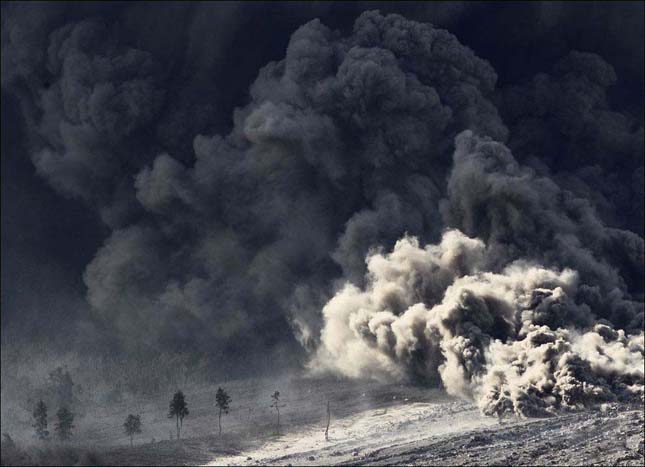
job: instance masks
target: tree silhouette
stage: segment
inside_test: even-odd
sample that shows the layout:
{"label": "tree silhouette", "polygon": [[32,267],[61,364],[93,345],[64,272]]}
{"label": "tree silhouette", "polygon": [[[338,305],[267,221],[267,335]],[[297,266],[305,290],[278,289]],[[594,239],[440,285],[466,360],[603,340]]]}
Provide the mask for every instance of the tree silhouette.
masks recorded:
{"label": "tree silhouette", "polygon": [[47,439],[49,432],[47,429],[48,424],[47,419],[47,407],[41,399],[37,404],[33,412],[34,424],[32,425],[35,430],[36,436],[41,440]]}
{"label": "tree silhouette", "polygon": [[276,409],[277,415],[277,434],[279,437],[280,433],[280,407],[284,407],[286,405],[280,405],[280,393],[279,391],[275,391],[271,396],[272,402],[270,406],[271,407]]}
{"label": "tree silhouette", "polygon": [[183,425],[183,420],[189,413],[184,395],[182,391],[179,391],[174,394],[173,398],[170,403],[168,418],[176,418],[177,435],[177,439],[181,438],[180,437],[180,429]]}
{"label": "tree silhouette", "polygon": [[55,430],[59,439],[63,441],[68,440],[71,436],[71,432],[74,427],[73,423],[74,419],[74,415],[65,407],[61,407],[57,413],[57,422],[55,425]]}
{"label": "tree silhouette", "polygon": [[222,412],[228,414],[229,409],[229,405],[231,401],[231,397],[227,393],[226,391],[219,387],[216,394],[216,404],[219,410],[218,422],[219,428],[219,436],[222,436],[221,420]]}
{"label": "tree silhouette", "polygon": [[130,436],[130,445],[133,446],[133,435],[141,433],[141,423],[140,416],[136,415],[130,414],[126,419],[125,423],[123,424],[125,431],[126,435]]}

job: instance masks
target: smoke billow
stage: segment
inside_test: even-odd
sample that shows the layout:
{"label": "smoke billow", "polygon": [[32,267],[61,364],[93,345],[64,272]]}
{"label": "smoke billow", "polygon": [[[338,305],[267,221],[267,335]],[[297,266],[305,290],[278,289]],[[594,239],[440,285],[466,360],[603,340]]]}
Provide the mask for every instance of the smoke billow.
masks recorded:
{"label": "smoke billow", "polygon": [[476,400],[484,413],[502,415],[507,412],[530,416],[543,415],[558,409],[578,407],[595,402],[643,396],[644,333],[627,336],[624,331],[599,323],[587,304],[575,301],[584,287],[579,274],[571,269],[551,269],[523,260],[515,260],[496,273],[485,266],[495,251],[479,240],[469,238],[456,229],[445,232],[440,244],[421,247],[415,238],[406,237],[398,241],[391,253],[376,252],[367,259],[367,284],[364,290],[348,283],[324,307],[325,326],[322,331],[320,346],[311,366],[316,371],[330,370],[351,377],[371,377],[384,380],[408,380],[442,384],[449,393]]}
{"label": "smoke billow", "polygon": [[[313,19],[291,34],[284,58],[264,65],[251,86],[247,103],[234,111],[231,132],[216,134],[218,94],[211,80],[220,61],[197,51],[206,26],[195,18],[184,34],[188,13],[177,14],[181,27],[160,43],[142,33],[134,38],[110,15],[65,22],[63,15],[33,15],[29,21],[3,28],[3,87],[18,97],[29,132],[30,157],[39,175],[62,195],[78,199],[97,212],[111,232],[83,274],[93,318],[128,348],[165,348],[207,352],[243,362],[279,347],[312,356],[310,367],[352,376],[415,380],[444,385],[449,392],[476,399],[487,413],[515,412],[530,415],[592,401],[643,393],[643,122],[612,107],[608,92],[618,77],[612,66],[594,53],[571,51],[545,73],[500,89],[493,66],[443,28],[369,10],[360,15],[346,36]],[[203,13],[223,24],[238,18],[237,6],[222,14]],[[173,36],[187,48],[181,51],[171,46]]]}
{"label": "smoke billow", "polygon": [[439,382],[451,393],[476,400],[485,414],[513,413],[532,416],[607,400],[643,396],[643,302],[631,299],[622,276],[627,269],[637,271],[643,261],[643,239],[634,233],[605,226],[588,201],[560,188],[553,180],[519,164],[505,145],[467,130],[456,137],[452,169],[447,180],[447,197],[439,203],[447,227],[461,229],[447,231],[439,244],[421,248],[415,238],[402,238],[390,253],[375,252],[367,257],[366,285],[362,289],[348,283],[325,305],[321,345],[312,363],[313,369],[337,371],[344,375]]}

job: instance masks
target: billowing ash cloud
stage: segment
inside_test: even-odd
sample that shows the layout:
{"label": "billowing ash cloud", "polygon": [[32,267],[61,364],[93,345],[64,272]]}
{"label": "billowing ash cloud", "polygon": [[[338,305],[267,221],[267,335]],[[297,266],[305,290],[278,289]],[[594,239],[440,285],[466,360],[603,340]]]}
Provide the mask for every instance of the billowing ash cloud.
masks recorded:
{"label": "billowing ash cloud", "polygon": [[43,111],[37,122],[40,146],[33,157],[39,173],[64,194],[81,197],[97,207],[115,230],[85,272],[89,301],[98,314],[117,327],[119,334],[154,345],[159,341],[215,349],[233,342],[243,346],[260,333],[269,341],[283,338],[289,321],[304,345],[314,347],[320,324],[319,306],[340,270],[359,282],[364,272],[364,256],[374,244],[392,244],[404,231],[429,236],[440,232],[439,202],[455,132],[466,127],[504,140],[508,134],[492,101],[496,76],[492,67],[444,30],[371,11],[357,19],[352,36],[344,38],[315,20],[294,32],[283,60],[266,65],[250,89],[251,102],[235,112],[233,130],[226,136],[196,136],[193,145],[195,160],[190,164],[170,151],[152,158],[140,135],[155,131],[165,98],[162,72],[149,54],[121,45],[108,26],[89,20],[53,32],[47,54],[52,85],[39,96]]}
{"label": "billowing ash cloud", "polygon": [[[310,351],[313,367],[352,376],[421,380],[478,400],[487,413],[511,410],[524,414],[637,391],[643,376],[633,366],[642,360],[643,300],[643,124],[611,107],[608,95],[616,71],[598,55],[572,51],[548,71],[526,82],[498,89],[495,69],[450,33],[432,25],[371,11],[360,15],[346,36],[314,19],[293,32],[283,59],[264,65],[251,87],[247,104],[235,110],[231,132],[213,135],[217,98],[209,76],[215,73],[218,61],[198,52],[198,40],[208,28],[193,18],[186,52],[174,51],[169,40],[159,45],[143,32],[134,40],[108,17],[67,22],[52,16],[3,32],[3,87],[18,95],[30,130],[31,158],[39,174],[62,194],[82,200],[99,213],[112,232],[84,272],[87,296],[96,318],[129,348],[169,348],[211,352],[243,363],[277,348]],[[521,372],[522,365],[533,358],[546,370]],[[580,348],[591,341],[600,342],[598,355]]]}
{"label": "billowing ash cloud", "polygon": [[589,201],[611,225],[629,229],[643,236],[643,166],[644,138],[642,121],[635,121],[627,116],[611,109],[608,103],[608,94],[617,79],[614,69],[597,55],[573,51],[557,63],[549,74],[541,73],[524,85],[510,86],[499,93],[500,108],[511,131],[509,146],[520,160],[541,172],[549,170],[554,173],[559,184]]}
{"label": "billowing ash cloud", "polygon": [[576,300],[585,288],[580,275],[571,269],[548,269],[525,260],[514,260],[498,272],[490,272],[486,266],[497,251],[455,229],[444,233],[440,244],[421,247],[416,238],[406,237],[398,241],[391,253],[374,253],[367,259],[368,275],[365,289],[347,283],[323,308],[325,323],[321,336],[321,344],[311,364],[313,371],[332,371],[350,377],[369,377],[391,381],[412,380],[443,385],[449,393],[476,400],[484,413],[501,415],[511,413],[527,416],[545,415],[559,409],[577,408],[591,403],[643,395],[644,333],[627,336],[624,331],[599,322],[587,303]]}
{"label": "billowing ash cloud", "polygon": [[518,164],[511,153],[503,144],[480,138],[467,131],[457,137],[453,168],[448,180],[447,199],[441,203],[447,225],[459,228],[467,234],[482,238],[493,253],[489,267],[495,270],[515,259],[533,260],[548,266],[571,267],[577,270],[586,286],[581,293],[594,314],[626,329],[640,330],[643,326],[643,303],[630,300],[625,293],[628,287],[623,277],[627,276],[642,292],[643,270],[643,239],[635,233],[605,226],[598,217],[589,201],[561,188],[550,178],[536,175],[534,171]]}

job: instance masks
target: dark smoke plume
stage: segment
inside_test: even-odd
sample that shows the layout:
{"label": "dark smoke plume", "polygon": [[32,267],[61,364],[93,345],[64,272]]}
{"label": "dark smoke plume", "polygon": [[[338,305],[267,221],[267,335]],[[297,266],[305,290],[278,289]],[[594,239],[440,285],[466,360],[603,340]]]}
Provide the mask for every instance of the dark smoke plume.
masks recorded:
{"label": "dark smoke plume", "polygon": [[[309,351],[311,368],[353,376],[421,380],[478,401],[486,413],[514,412],[529,415],[643,392],[643,122],[613,106],[609,94],[618,77],[613,67],[593,52],[566,51],[550,70],[500,88],[495,68],[445,29],[392,14],[363,12],[346,35],[314,19],[293,32],[283,58],[264,65],[251,86],[246,104],[234,110],[231,131],[223,131],[217,105],[226,99],[213,83],[244,7],[230,4],[224,10],[194,5],[169,14],[138,34],[101,8],[73,19],[59,10],[42,8],[27,21],[2,22],[3,90],[17,97],[28,132],[29,154],[38,174],[63,196],[80,200],[96,212],[111,232],[83,274],[93,318],[127,349],[173,348],[249,358],[281,346]],[[556,30],[571,12],[537,9]],[[435,14],[448,24],[470,7],[456,4]],[[199,40],[214,34],[222,50],[202,51]],[[168,38],[157,42],[157,28],[166,26]]]}

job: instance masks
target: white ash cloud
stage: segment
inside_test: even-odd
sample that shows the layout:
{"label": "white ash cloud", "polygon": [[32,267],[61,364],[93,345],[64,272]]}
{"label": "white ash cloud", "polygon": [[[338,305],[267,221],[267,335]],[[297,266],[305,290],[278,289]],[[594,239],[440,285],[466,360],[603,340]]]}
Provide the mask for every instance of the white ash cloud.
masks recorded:
{"label": "white ash cloud", "polygon": [[[589,201],[559,187],[550,177],[537,175],[534,170],[518,163],[509,149],[500,143],[465,132],[457,136],[453,168],[448,180],[447,199],[442,202],[442,210],[447,225],[458,228],[468,235],[481,237],[494,253],[489,258],[489,267],[495,270],[513,260],[524,259],[538,262],[548,267],[573,268],[580,274],[585,287],[579,292],[596,316],[610,320],[620,328],[638,330],[643,328],[643,302],[630,299],[630,287],[625,278],[631,281],[643,275],[643,239],[635,233],[606,226]],[[638,285],[631,288],[633,293],[641,290]]]}
{"label": "white ash cloud", "polygon": [[485,414],[536,416],[619,398],[643,397],[643,302],[633,299],[621,274],[630,267],[637,268],[643,259],[643,242],[637,234],[604,226],[590,202],[560,188],[552,179],[518,163],[506,145],[465,131],[456,137],[453,167],[448,179],[447,198],[440,203],[446,225],[466,231],[447,230],[439,244],[421,247],[417,238],[403,237],[390,253],[374,252],[366,257],[367,271],[363,288],[348,282],[323,308],[324,325],[321,334],[321,345],[310,365],[314,371],[329,371],[352,377],[372,377],[389,380],[418,380],[443,385],[449,393],[475,400]]}
{"label": "white ash cloud", "polygon": [[[485,414],[538,416],[619,398],[628,399],[643,395],[643,369],[644,359],[643,334],[629,335],[606,324],[593,324],[596,319],[586,304],[576,302],[574,298],[582,285],[578,274],[571,269],[555,270],[521,260],[512,262],[497,273],[484,270],[488,257],[496,253],[480,240],[470,238],[456,230],[446,231],[439,245],[420,246],[416,238],[406,237],[398,241],[390,253],[376,252],[367,258],[367,284],[363,289],[347,283],[322,309],[325,322],[321,336],[321,345],[310,365],[313,371],[329,371],[349,377],[370,377],[388,381],[424,381],[442,385],[449,393],[476,401]],[[562,327],[546,326],[545,314],[562,322]],[[571,316],[581,314],[587,326],[574,326]]]}

